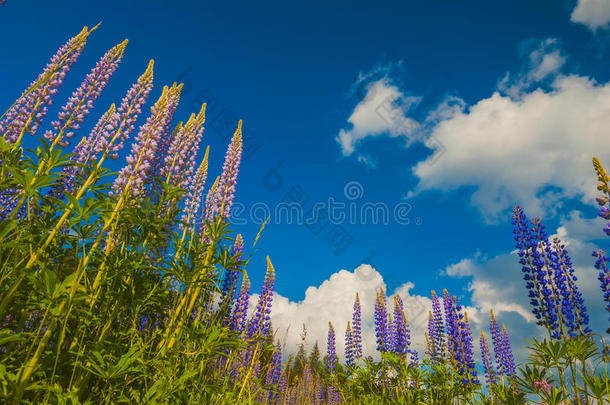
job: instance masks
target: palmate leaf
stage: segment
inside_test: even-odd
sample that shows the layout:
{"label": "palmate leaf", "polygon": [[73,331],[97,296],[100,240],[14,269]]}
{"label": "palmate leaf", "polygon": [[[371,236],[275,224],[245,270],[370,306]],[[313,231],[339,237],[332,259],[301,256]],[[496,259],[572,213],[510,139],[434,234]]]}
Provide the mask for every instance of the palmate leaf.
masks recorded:
{"label": "palmate leaf", "polygon": [[79,366],[105,380],[110,380],[114,378],[118,378],[131,373],[137,373],[140,369],[140,364],[141,362],[139,348],[136,346],[132,346],[127,352],[118,359],[115,364],[112,356],[108,355],[104,355],[98,350],[94,350],[89,353],[87,360],[84,365]]}

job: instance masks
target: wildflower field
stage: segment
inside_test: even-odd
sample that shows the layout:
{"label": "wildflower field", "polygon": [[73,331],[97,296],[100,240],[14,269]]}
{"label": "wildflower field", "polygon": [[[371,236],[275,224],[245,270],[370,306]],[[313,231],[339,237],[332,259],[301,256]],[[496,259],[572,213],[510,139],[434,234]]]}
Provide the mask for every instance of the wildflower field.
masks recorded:
{"label": "wildflower field", "polygon": [[[472,330],[467,313],[453,294],[432,292],[425,353],[412,348],[410,327],[401,298],[378,291],[374,310],[377,354],[363,352],[362,311],[358,291],[354,291],[353,317],[347,326],[328,324],[328,340],[289,357],[271,322],[275,272],[270,258],[256,308],[248,310],[251,287],[247,272],[262,272],[266,269],[249,268],[246,252],[259,240],[245,240],[231,224],[230,211],[237,182],[244,138],[241,121],[235,123],[235,132],[227,149],[221,174],[208,176],[209,147],[203,151],[206,104],[181,123],[174,115],[183,85],[177,83],[164,87],[158,100],[148,100],[154,83],[152,60],[117,104],[111,104],[99,118],[87,116],[119,65],[127,46],[127,40],[106,51],[68,100],[55,100],[55,94],[96,29],[84,28],[54,54],[42,72],[0,118],[0,403],[65,404],[96,403],[241,404],[610,404],[610,348],[607,337],[591,332],[587,313],[567,248],[558,238],[549,238],[540,219],[529,219],[518,205],[513,211],[514,239],[523,276],[523,294],[528,294],[533,314],[546,338],[529,340],[529,356],[523,364],[516,364],[511,347],[511,332],[491,311],[488,330]],[[599,270],[599,306],[610,310],[610,271],[604,250],[593,252],[590,264]],[[598,175],[600,216],[610,221],[610,177],[595,157],[591,175]],[[104,165],[110,159],[116,159],[124,148],[130,150],[121,171],[112,174]],[[45,121],[50,104],[64,103],[58,116]],[[85,119],[98,120],[89,134],[78,131]],[[38,138],[36,150],[23,148],[24,136]],[[345,353],[336,353],[337,339],[345,339]],[[610,222],[603,231],[610,236]]]}

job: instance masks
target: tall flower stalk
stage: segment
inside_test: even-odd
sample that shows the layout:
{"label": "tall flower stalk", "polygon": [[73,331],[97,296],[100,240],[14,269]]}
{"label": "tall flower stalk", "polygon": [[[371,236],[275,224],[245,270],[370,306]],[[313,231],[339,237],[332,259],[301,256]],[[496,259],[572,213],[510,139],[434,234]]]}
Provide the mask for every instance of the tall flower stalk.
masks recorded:
{"label": "tall flower stalk", "polygon": [[357,291],[353,307],[351,336],[352,342],[352,350],[354,362],[358,365],[360,365],[360,360],[363,354],[362,349],[362,331],[361,308],[360,299]]}
{"label": "tall flower stalk", "polygon": [[230,210],[233,202],[238,173],[241,160],[243,146],[242,129],[242,121],[240,120],[237,128],[232,138],[226,153],[222,174],[218,183],[218,188],[207,212],[207,220],[212,221],[218,218],[228,219],[230,216]]}
{"label": "tall flower stalk", "polygon": [[121,60],[128,41],[126,40],[109,50],[99,61],[87,76],[78,89],[74,91],[68,101],[62,108],[57,120],[51,123],[53,130],[49,130],[45,132],[44,137],[51,143],[50,150],[57,144],[64,147],[68,145],[69,141],[74,135],[74,131],[80,128],[80,125],[93,107],[94,101],[98,98],[102,91],[106,86],[110,78],[117,68]]}
{"label": "tall flower stalk", "polygon": [[333,326],[331,322],[329,322],[329,325],[327,341],[327,348],[326,367],[328,375],[332,375],[335,373],[336,369],[337,356],[336,355],[335,332]]}
{"label": "tall flower stalk", "polygon": [[25,133],[36,134],[43,119],[46,115],[53,98],[56,94],[70,68],[76,62],[85,46],[87,38],[98,26],[90,30],[85,26],[79,34],[72,38],[57,51],[38,78],[32,83],[0,119],[0,133],[11,143],[18,145]]}

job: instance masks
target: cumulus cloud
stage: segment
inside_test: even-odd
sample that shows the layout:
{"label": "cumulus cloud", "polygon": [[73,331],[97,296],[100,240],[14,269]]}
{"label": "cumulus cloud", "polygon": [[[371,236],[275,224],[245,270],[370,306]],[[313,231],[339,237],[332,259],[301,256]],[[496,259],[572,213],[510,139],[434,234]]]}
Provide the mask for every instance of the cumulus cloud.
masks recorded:
{"label": "cumulus cloud", "polygon": [[[304,299],[298,303],[278,294],[274,294],[271,318],[276,335],[285,346],[288,353],[295,353],[301,341],[300,335],[304,323],[307,328],[307,347],[309,352],[317,340],[321,350],[325,353],[328,328],[328,322],[332,322],[337,336],[337,352],[341,359],[344,354],[344,335],[347,323],[351,320],[356,292],[359,293],[362,310],[363,351],[365,355],[377,356],[374,329],[373,317],[376,294],[380,288],[386,289],[386,284],[380,273],[370,265],[362,264],[353,271],[341,270],[333,274],[319,286],[311,286],[306,290]],[[413,283],[406,283],[389,292],[388,297],[399,294],[404,302],[406,315],[411,325],[413,338],[411,346],[421,353],[425,350],[424,332],[426,325],[428,312],[431,307],[430,298],[412,294]],[[253,309],[258,299],[258,295],[252,295],[249,308]],[[388,304],[393,306],[393,301],[388,298]]]}
{"label": "cumulus cloud", "polygon": [[[556,39],[550,38],[538,42],[528,41],[521,47],[525,57],[521,73],[506,75],[492,94],[468,107],[458,97],[448,97],[419,121],[408,116],[420,99],[399,88],[387,75],[368,84],[364,98],[358,103],[348,120],[349,128],[341,130],[336,138],[345,156],[358,151],[358,160],[373,167],[376,159],[360,144],[364,139],[382,136],[404,137],[406,147],[415,142],[421,142],[434,151],[414,167],[413,172],[420,182],[407,198],[429,190],[454,191],[464,187],[472,187],[471,203],[478,208],[488,222],[495,222],[515,203],[521,204],[533,215],[554,214],[566,198],[590,203],[595,191],[590,159],[596,154],[604,161],[610,161],[610,138],[606,135],[610,124],[610,83],[598,83],[589,77],[561,74],[566,60]],[[368,78],[365,74],[358,82]]]}
{"label": "cumulus cloud", "polygon": [[413,136],[419,128],[418,122],[406,116],[409,110],[418,102],[419,98],[406,95],[386,76],[367,85],[365,98],[358,103],[347,121],[350,125],[350,129],[341,129],[336,139],[340,145],[343,155],[347,156],[353,153],[357,144],[365,138],[386,135],[392,137],[403,136],[408,139]]}
{"label": "cumulus cloud", "polygon": [[591,163],[592,156],[597,156],[603,161],[610,161],[610,139],[607,132],[610,127],[610,83],[600,84],[589,78],[571,75],[556,78],[549,92],[538,89],[515,100],[498,92],[470,107],[468,111],[457,114],[452,118],[439,123],[432,132],[445,148],[443,156],[432,164],[425,161],[418,163],[412,171],[420,180],[414,193],[433,189],[445,191],[455,190],[465,186],[475,186],[471,201],[490,222],[497,220],[498,216],[515,203],[522,204],[531,215],[542,216],[557,208],[564,198],[574,198],[590,204],[596,192]]}
{"label": "cumulus cloud", "polygon": [[517,203],[523,206],[532,216],[552,216],[567,198],[591,203],[596,191],[591,162],[592,156],[597,156],[603,161],[610,161],[610,139],[607,134],[610,123],[610,83],[599,83],[588,77],[560,73],[566,58],[561,54],[556,39],[547,39],[540,42],[529,52],[524,71],[516,75],[508,75],[499,83],[497,91],[467,108],[458,109],[448,118],[440,120],[429,129],[431,137],[443,146],[442,159],[433,154],[413,167],[413,172],[420,184],[406,196],[411,197],[425,190],[455,191],[463,187],[472,187],[471,202],[489,223],[496,222],[511,206]]}
{"label": "cumulus cloud", "polygon": [[580,23],[585,25],[590,29],[594,31],[600,29],[608,28],[610,23],[610,1],[606,0],[579,0],[571,15],[571,22]]}
{"label": "cumulus cloud", "polygon": [[498,85],[498,89],[516,99],[520,98],[522,95],[534,85],[556,77],[566,62],[567,58],[561,52],[559,41],[554,38],[549,38],[539,41],[530,40],[522,42],[521,49],[521,53],[525,55],[522,71],[516,74],[507,73]]}

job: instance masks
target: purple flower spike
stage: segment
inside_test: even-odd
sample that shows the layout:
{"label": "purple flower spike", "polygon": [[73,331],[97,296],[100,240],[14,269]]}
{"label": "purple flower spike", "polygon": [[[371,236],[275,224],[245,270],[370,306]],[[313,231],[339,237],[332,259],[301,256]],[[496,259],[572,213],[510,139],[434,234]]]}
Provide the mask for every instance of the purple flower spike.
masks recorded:
{"label": "purple flower spike", "polygon": [[441,360],[444,356],[445,344],[444,329],[444,325],[441,306],[439,298],[435,292],[436,291],[431,292],[432,297],[432,301],[433,309],[432,313],[433,319],[432,321],[434,326],[434,334],[429,338],[433,340],[435,350],[436,360]]}
{"label": "purple flower spike", "polygon": [[473,352],[472,334],[467,314],[462,312],[462,308],[455,296],[449,296],[448,291],[444,289],[443,302],[445,310],[445,319],[447,326],[448,350],[453,368],[462,378],[462,383],[466,385],[475,384],[479,383],[476,377],[476,373]]}
{"label": "purple flower spike", "polygon": [[[491,360],[490,357],[489,349],[485,335],[482,330],[480,333],[480,340],[479,338],[480,344],[481,354],[483,362],[485,373],[486,382],[490,385],[496,384],[496,373]],[[491,387],[490,388],[490,392],[492,392]]]}
{"label": "purple flower spike", "polygon": [[275,278],[275,271],[269,257],[267,257],[267,270],[260,296],[253,316],[248,326],[248,338],[251,338],[255,336],[266,336],[269,334],[270,326],[270,316],[272,304]]}
{"label": "purple flower spike", "polygon": [[175,107],[176,101],[179,97],[181,86],[172,86],[172,88],[164,87],[162,95],[151,109],[151,113],[146,122],[141,128],[132,146],[131,153],[126,159],[127,165],[120,171],[118,176],[113,185],[113,193],[117,194],[123,194],[123,198],[128,201],[137,199],[143,197],[145,183],[150,173],[154,159],[156,155],[159,144],[165,132],[171,121]]}
{"label": "purple flower spike", "polygon": [[185,188],[188,186],[192,176],[200,141],[202,137],[204,128],[206,104],[204,102],[198,115],[192,114],[186,124],[180,128],[170,144],[162,166],[160,170],[161,177],[168,183],[181,188]]}
{"label": "purple flower spike", "polygon": [[589,319],[582,295],[576,283],[577,279],[574,273],[574,269],[570,258],[564,244],[556,236],[550,246],[549,253],[549,261],[554,273],[553,276],[554,297],[561,298],[561,309],[562,325],[565,333],[571,336],[590,334],[591,330],[588,326]]}
{"label": "purple flower spike", "polygon": [[[606,304],[606,310],[610,313],[610,270],[608,266],[608,260],[606,256],[604,250],[593,251],[593,256],[596,257],[595,266],[600,271],[598,277],[603,296],[603,300]],[[607,331],[607,333],[610,333],[610,327]]]}
{"label": "purple flower spike", "polygon": [[207,220],[213,220],[217,217],[228,219],[230,216],[230,209],[233,201],[243,146],[242,131],[242,121],[240,120],[227,151],[223,167],[223,171],[219,182],[217,192],[212,204],[207,214]]}
{"label": "purple flower spike", "polygon": [[245,330],[247,321],[246,322],[248,305],[250,294],[250,283],[249,279],[245,270],[243,272],[243,278],[241,288],[238,296],[233,314],[231,326],[231,330],[241,333]]}
{"label": "purple flower spike", "polygon": [[603,230],[610,237],[610,178],[607,173],[600,161],[594,156],[593,161],[594,168],[598,177],[598,182],[597,189],[603,193],[602,197],[596,199],[598,204],[600,207],[600,211],[598,215],[603,218],[607,221],[606,225]]}
{"label": "purple flower spike", "polygon": [[88,164],[92,155],[93,150],[89,145],[89,139],[94,138],[93,142],[99,142],[102,132],[108,127],[113,127],[116,122],[116,107],[113,103],[111,106],[102,116],[92,130],[89,138],[83,138],[72,152],[76,155],[72,159],[73,165],[68,166],[62,171],[63,177],[62,182],[58,185],[54,186],[50,192],[50,195],[61,198],[64,193],[73,193],[75,185],[75,181],[78,174],[84,174],[84,169],[77,164],[84,165]]}
{"label": "purple flower spike", "polygon": [[329,322],[329,327],[327,345],[327,356],[326,360],[327,372],[331,375],[335,373],[336,367],[336,363],[337,359],[336,355],[335,336],[335,332],[331,322]]}
{"label": "purple flower spike", "polygon": [[508,334],[504,324],[501,324],[501,336],[503,348],[503,362],[502,366],[503,372],[507,377],[511,379],[515,377],[516,373],[516,370],[514,358]]}
{"label": "purple flower spike", "polygon": [[53,131],[49,130],[45,132],[44,137],[54,145],[57,144],[64,147],[68,145],[69,141],[74,135],[73,131],[79,129],[80,125],[93,107],[93,103],[99,96],[107,84],[110,78],[117,68],[122,58],[125,49],[127,45],[127,39],[120,44],[111,49],[100,59],[96,65],[86,77],[77,90],[73,92],[67,103],[63,106],[61,111],[58,116],[58,120],[52,122]]}
{"label": "purple flower spike", "polygon": [[392,351],[400,356],[404,356],[409,353],[410,337],[410,332],[404,311],[404,307],[403,302],[399,295],[395,295],[392,328]]}
{"label": "purple flower spike", "polygon": [[353,339],[351,327],[348,320],[345,335],[345,354],[346,362],[347,366],[352,368],[355,366],[354,357]]}
{"label": "purple flower spike", "polygon": [[[73,150],[75,156],[74,161],[80,164],[90,166],[93,159],[97,160],[104,159],[107,153],[112,160],[118,157],[117,153],[122,149],[125,141],[134,129],[134,124],[141,112],[141,108],[146,102],[153,85],[153,71],[154,61],[151,60],[145,72],[139,77],[137,82],[128,90],[117,111],[113,103],[109,109],[100,119],[89,135],[80,142]],[[64,173],[63,185],[52,191],[56,195],[60,195],[67,191],[73,191],[75,177],[78,173],[83,174],[83,169],[71,165]]]}
{"label": "purple flower spike", "polygon": [[375,307],[375,330],[377,346],[377,351],[384,352],[388,351],[388,347],[389,343],[387,340],[388,336],[388,319],[386,306],[385,301],[385,293],[382,288],[377,295]]}
{"label": "purple flower spike", "polygon": [[502,366],[504,362],[503,355],[504,357],[504,345],[499,324],[498,324],[492,308],[490,312],[490,329],[496,362],[496,366],[499,373],[502,374]]}
{"label": "purple flower spike", "polygon": [[352,339],[352,349],[354,362],[359,365],[363,352],[362,351],[362,339],[361,308],[359,296],[357,292],[355,301],[353,306],[352,325],[352,329],[351,333]]}
{"label": "purple flower spike", "polygon": [[94,29],[90,30],[85,26],[80,33],[71,39],[59,49],[39,76],[7,112],[5,116],[0,122],[0,133],[4,135],[9,142],[14,143],[19,142],[25,132],[35,135],[52,102],[52,97],[56,94],[66,75],[83,50],[86,43],[87,38]]}
{"label": "purple flower spike", "polygon": [[[275,388],[279,388],[280,380],[282,372],[282,348],[278,339],[272,358],[271,370],[268,371],[266,379],[266,384]],[[275,404],[279,402],[280,394],[273,392],[269,392],[267,403],[270,404]]]}
{"label": "purple flower spike", "polygon": [[[208,146],[201,164],[198,169],[192,182],[189,184],[188,191],[181,219],[193,232],[196,225],[196,219],[198,215],[201,204],[201,199],[203,191],[205,187],[208,171],[208,166],[209,146]],[[185,225],[181,224],[181,228]]]}
{"label": "purple flower spike", "polygon": [[[226,269],[221,290],[220,306],[221,310],[225,311],[223,324],[227,327],[230,322],[229,314],[233,303],[234,294],[240,269],[239,264],[235,267],[231,267]],[[234,245],[232,249],[232,257],[234,262],[240,262],[242,257],[243,249],[243,239],[241,234],[237,234]]]}

